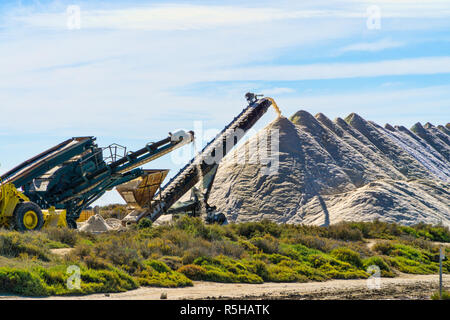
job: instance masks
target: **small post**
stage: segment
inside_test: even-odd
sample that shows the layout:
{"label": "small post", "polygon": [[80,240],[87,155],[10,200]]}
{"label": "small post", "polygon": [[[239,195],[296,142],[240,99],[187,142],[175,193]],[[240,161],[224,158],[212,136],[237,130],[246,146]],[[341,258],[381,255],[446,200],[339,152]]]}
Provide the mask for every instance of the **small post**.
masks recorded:
{"label": "small post", "polygon": [[444,253],[442,245],[441,247],[440,245],[439,263],[439,297],[441,301],[442,299],[442,261],[444,258]]}

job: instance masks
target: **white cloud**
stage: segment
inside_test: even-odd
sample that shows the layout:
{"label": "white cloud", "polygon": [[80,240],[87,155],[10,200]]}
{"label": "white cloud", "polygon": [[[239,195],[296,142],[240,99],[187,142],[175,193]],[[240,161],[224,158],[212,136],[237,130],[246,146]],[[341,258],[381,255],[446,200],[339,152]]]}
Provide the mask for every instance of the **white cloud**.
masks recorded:
{"label": "white cloud", "polygon": [[351,52],[356,52],[360,51],[365,52],[372,52],[381,51],[387,49],[395,48],[404,46],[406,42],[393,41],[389,39],[381,39],[381,40],[373,42],[361,42],[346,46],[339,49],[338,48],[338,52],[342,53]]}
{"label": "white cloud", "polygon": [[263,66],[215,71],[213,78],[222,81],[234,81],[239,79],[254,80],[290,81],[305,80],[352,78],[387,76],[440,74],[450,73],[450,57],[446,56],[442,57],[431,57],[403,59],[356,63],[327,63],[303,65]]}
{"label": "white cloud", "polygon": [[[242,95],[249,90],[259,90],[268,95],[293,94],[287,84],[257,83],[257,81],[302,80],[372,77],[384,75],[428,74],[449,72],[449,57],[405,59],[364,63],[335,63],[301,64],[303,49],[309,49],[332,43],[336,39],[347,39],[359,36],[365,25],[364,19],[319,19],[327,16],[362,15],[366,12],[359,7],[347,10],[315,8],[311,3],[303,8],[298,2],[292,2],[293,9],[289,10],[281,5],[273,10],[269,8],[247,8],[228,6],[190,6],[172,5],[110,10],[82,10],[82,19],[91,19],[91,27],[82,20],[82,30],[65,30],[65,12],[46,15],[27,12],[14,17],[35,26],[55,26],[53,18],[60,17],[62,30],[42,30],[38,28],[5,30],[7,36],[0,43],[0,71],[0,111],[10,115],[0,130],[10,133],[15,131],[42,132],[59,129],[74,135],[78,132],[95,133],[119,130],[124,135],[136,137],[150,131],[157,132],[191,124],[191,119],[217,119],[217,123],[228,116],[240,111],[244,103]],[[231,84],[227,90],[218,90],[220,97],[210,92],[216,90],[196,90],[193,95],[188,88],[199,83],[221,82],[238,81],[237,85]],[[282,53],[294,49],[299,51],[293,53],[298,64],[285,66],[268,65]],[[114,30],[93,30],[101,25],[108,26]],[[174,88],[183,88],[185,95],[178,93]],[[141,16],[135,19],[128,19],[127,14]],[[11,107],[22,112],[10,114]],[[229,85],[218,83],[217,87]]]}
{"label": "white cloud", "polygon": [[394,125],[404,125],[408,127],[419,121],[423,123],[428,121],[436,125],[447,123],[450,116],[450,110],[448,107],[450,103],[450,85],[442,85],[417,88],[398,89],[388,88],[375,88],[357,92],[353,91],[344,93],[328,94],[306,94],[277,98],[277,102],[284,114],[290,115],[301,109],[304,109],[313,114],[321,112],[331,119],[338,117],[343,118],[354,111],[364,117],[365,119],[374,121],[381,125],[388,122]]}
{"label": "white cloud", "polygon": [[[104,10],[85,10],[80,7],[81,28],[92,29],[123,29],[168,31],[173,30],[193,30],[246,25],[257,23],[265,23],[280,20],[314,18],[327,17],[336,15],[328,11],[312,10],[289,10],[272,7],[259,7],[225,6],[187,5],[174,4],[170,5],[157,5],[145,7]],[[38,13],[14,16],[13,20],[30,26],[57,29],[66,28],[68,15],[64,12]]]}
{"label": "white cloud", "polygon": [[276,88],[262,89],[265,95],[278,95],[295,92],[295,90],[291,88],[281,87],[274,87]]}
{"label": "white cloud", "polygon": [[[412,18],[427,19],[446,18],[450,17],[450,9],[447,2],[438,0],[422,2],[418,1],[360,1],[356,2],[347,0],[336,2],[319,2],[316,7],[311,7],[311,4],[288,1],[284,3],[273,5],[269,4],[257,6],[219,5],[154,4],[150,6],[130,7],[111,9],[85,9],[81,5],[81,28],[94,29],[154,30],[163,31],[174,30],[190,30],[207,29],[228,26],[241,26],[256,23],[267,23],[284,20],[301,19],[340,19],[344,18],[367,19],[366,8],[371,5],[377,5],[381,11],[381,18]],[[26,10],[22,9],[9,14],[11,21],[25,25],[46,28],[62,29],[67,27],[67,18],[66,7],[61,4],[54,6],[52,12],[36,12],[31,9]]]}

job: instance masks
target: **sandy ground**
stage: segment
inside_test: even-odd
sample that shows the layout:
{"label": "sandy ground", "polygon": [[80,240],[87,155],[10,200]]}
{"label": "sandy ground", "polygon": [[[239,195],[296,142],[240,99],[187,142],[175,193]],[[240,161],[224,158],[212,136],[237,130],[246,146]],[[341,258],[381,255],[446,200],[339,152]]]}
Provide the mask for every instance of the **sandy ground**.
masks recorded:
{"label": "sandy ground", "polygon": [[[295,283],[235,284],[228,284],[208,282],[194,282],[194,287],[178,288],[141,288],[123,293],[109,294],[97,294],[85,296],[40,298],[40,299],[87,300],[105,299],[122,300],[159,300],[162,293],[166,293],[168,299],[185,299],[189,300],[200,299],[295,299],[303,300],[328,299],[430,299],[431,294],[439,289],[438,275],[409,275],[403,274],[395,278],[381,278],[380,283],[380,289],[368,289],[367,280],[333,280],[325,282]],[[450,275],[444,275],[444,289],[450,289]],[[0,296],[0,300],[7,299],[25,299],[17,296]]]}

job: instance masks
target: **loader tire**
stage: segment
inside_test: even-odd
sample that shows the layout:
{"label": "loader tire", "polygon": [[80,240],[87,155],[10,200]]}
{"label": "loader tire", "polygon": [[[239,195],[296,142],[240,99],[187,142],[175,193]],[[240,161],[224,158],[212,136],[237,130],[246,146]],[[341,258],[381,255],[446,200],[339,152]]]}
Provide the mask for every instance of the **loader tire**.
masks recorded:
{"label": "loader tire", "polygon": [[77,229],[77,224],[75,220],[71,219],[67,219],[67,224],[70,229]]}
{"label": "loader tire", "polygon": [[18,204],[14,212],[14,224],[16,229],[20,231],[31,231],[43,229],[42,228],[44,224],[44,220],[42,212],[40,208],[36,203],[32,202],[23,202]]}

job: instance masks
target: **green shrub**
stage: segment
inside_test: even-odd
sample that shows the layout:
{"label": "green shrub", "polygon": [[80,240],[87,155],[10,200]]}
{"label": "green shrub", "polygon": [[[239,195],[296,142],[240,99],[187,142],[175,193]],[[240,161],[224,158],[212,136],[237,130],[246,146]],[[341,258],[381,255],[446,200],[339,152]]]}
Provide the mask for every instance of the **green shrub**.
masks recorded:
{"label": "green shrub", "polygon": [[[138,282],[126,273],[116,268],[112,268],[108,270],[97,270],[89,269],[81,271],[81,291],[85,294],[91,293],[114,292],[123,292],[129,290],[134,289],[138,287]],[[69,290],[67,293],[68,294],[72,293]]]}
{"label": "green shrub", "polygon": [[50,253],[46,243],[48,243],[48,239],[41,234],[37,232],[31,232],[21,233],[14,231],[0,231],[0,255],[7,257],[18,257],[22,254],[25,254],[30,257],[35,257],[43,261],[50,261]]}
{"label": "green shrub", "polygon": [[437,272],[438,268],[437,264],[427,264],[412,260],[401,256],[391,257],[390,256],[389,261],[392,266],[401,272],[405,273],[416,274],[432,274]]}
{"label": "green shrub", "polygon": [[359,253],[356,252],[348,248],[342,247],[335,249],[331,251],[331,255],[338,259],[339,260],[350,263],[352,265],[358,268],[362,268],[363,264],[361,259]]}
{"label": "green shrub", "polygon": [[223,233],[220,227],[214,226],[209,226],[205,225],[201,219],[197,217],[195,218],[186,215],[178,219],[174,224],[176,229],[180,229],[185,231],[189,234],[195,237],[200,237],[206,240],[221,240],[223,237]]}
{"label": "green shrub", "polygon": [[99,242],[94,245],[92,249],[93,253],[97,256],[103,258],[108,261],[117,266],[128,265],[131,263],[141,260],[138,250],[134,244],[129,240],[116,237],[112,236],[110,240],[103,242]]}
{"label": "green shrub", "polygon": [[434,292],[431,297],[432,300],[450,300],[450,292],[445,290],[442,291],[442,296],[440,296],[440,292],[438,291]]}
{"label": "green shrub", "polygon": [[47,296],[50,294],[46,287],[45,282],[38,275],[34,274],[27,270],[19,270],[10,268],[0,267],[0,289],[2,293],[9,293],[22,295],[27,296]]}
{"label": "green shrub", "polygon": [[190,265],[185,265],[179,268],[177,271],[183,274],[192,280],[205,280],[206,278],[206,273],[207,273],[206,269],[202,267],[197,265],[189,264]]}
{"label": "green shrub", "polygon": [[175,255],[180,252],[177,246],[170,240],[163,238],[154,238],[144,242],[144,244],[139,248],[142,256],[146,258],[150,256],[155,253],[159,255]]}
{"label": "green shrub", "polygon": [[153,270],[149,271],[150,270],[146,270],[141,272],[137,276],[140,285],[146,286],[163,287],[179,287],[192,286],[193,284],[191,280],[187,278],[184,274],[174,271],[168,272],[164,272],[160,273]]}
{"label": "green shrub", "polygon": [[338,260],[331,256],[323,254],[318,255],[313,255],[309,257],[311,265],[328,276],[329,278],[342,279],[368,278],[366,277],[370,276],[365,272],[356,268],[349,263]]}
{"label": "green shrub", "polygon": [[255,237],[250,240],[251,243],[263,252],[268,254],[277,253],[278,251],[278,241],[272,236],[268,234],[267,234],[263,236],[265,237]]}
{"label": "green shrub", "polygon": [[314,255],[321,254],[322,252],[318,250],[309,248],[301,244],[297,244],[291,245],[282,244],[280,250],[280,254],[281,254],[290,258],[294,260],[307,263],[309,261],[308,258],[310,255]]}
{"label": "green shrub", "polygon": [[222,255],[229,256],[235,258],[241,258],[245,253],[245,249],[237,243],[227,240],[215,240],[211,242],[211,251],[213,255]]}
{"label": "green shrub", "polygon": [[328,228],[328,236],[334,239],[342,240],[347,241],[361,241],[363,238],[363,233],[358,228],[354,227],[353,228],[351,224],[345,223],[339,223],[334,225],[330,225]]}
{"label": "green shrub", "polygon": [[192,264],[195,260],[195,259],[206,256],[212,256],[211,251],[210,243],[208,243],[207,247],[206,245],[202,245],[200,241],[197,245],[184,251],[182,259],[184,265],[185,264]]}
{"label": "green shrub", "polygon": [[336,242],[333,240],[317,236],[299,234],[294,237],[294,235],[291,240],[293,244],[300,244],[304,246],[309,248],[318,250],[323,252],[327,252],[331,250],[334,246]]}
{"label": "green shrub", "polygon": [[226,271],[225,271],[215,267],[207,266],[206,267],[206,272],[204,280],[207,281],[219,282],[224,283],[234,283],[238,282],[237,278],[238,277],[230,272]]}
{"label": "green shrub", "polygon": [[329,277],[324,273],[312,267],[305,263],[300,262],[293,260],[282,260],[278,265],[278,266],[282,266],[290,268],[298,274],[305,277],[310,280],[319,281],[323,281],[329,279]]}
{"label": "green shrub", "polygon": [[80,278],[81,276],[80,289],[72,289],[67,288],[67,280],[70,275],[66,272],[67,266],[62,265],[54,267],[46,268],[39,267],[30,269],[20,270],[9,268],[0,268],[0,287],[4,293],[11,293],[26,296],[70,295],[75,294],[86,294],[108,292],[120,292],[137,288],[138,284],[133,278],[122,271],[115,268],[111,268],[107,270],[99,270],[87,269],[83,267],[80,270]]}
{"label": "green shrub", "polygon": [[392,250],[394,249],[394,245],[393,244],[389,242],[384,241],[382,242],[378,242],[371,248],[375,251],[379,252],[384,255],[389,255]]}
{"label": "green shrub", "polygon": [[68,258],[73,258],[73,260],[75,260],[79,258],[83,259],[83,258],[91,255],[92,253],[92,246],[84,243],[79,243],[81,244],[76,245],[74,249],[69,253]]}
{"label": "green shrub", "polygon": [[307,277],[304,276],[299,274],[294,270],[286,266],[280,265],[269,265],[267,269],[269,274],[268,281],[275,282],[306,282],[308,281]]}
{"label": "green shrub", "polygon": [[147,260],[149,261],[144,261],[145,264],[152,267],[154,270],[160,273],[171,273],[172,270],[167,266],[164,262],[156,260]]}
{"label": "green shrub", "polygon": [[78,232],[75,230],[67,228],[49,227],[45,228],[41,231],[46,234],[49,239],[58,242],[68,245],[69,247],[73,247],[77,243],[78,237]]}
{"label": "green shrub", "polygon": [[260,236],[264,234],[264,226],[258,223],[252,222],[244,222],[246,223],[242,223],[231,226],[235,229],[236,233],[240,236],[243,236],[244,238],[249,239],[256,236]]}
{"label": "green shrub", "polygon": [[251,268],[253,273],[257,275],[262,279],[265,281],[269,281],[270,278],[266,263],[263,262],[259,260],[253,260],[249,262],[248,263],[249,267]]}
{"label": "green shrub", "polygon": [[206,272],[204,280],[222,282],[237,282],[258,283],[262,283],[263,279],[258,275],[252,272],[255,271],[248,262],[243,260],[239,261],[225,256],[218,256],[213,258],[207,257],[203,257],[197,258],[193,263],[204,268]]}
{"label": "green shrub", "polygon": [[257,253],[259,249],[253,244],[249,241],[243,239],[239,239],[238,242],[239,246],[243,248],[246,251],[253,253]]}
{"label": "green shrub", "polygon": [[142,229],[151,228],[152,226],[152,220],[148,218],[145,218],[141,219],[138,223],[137,227],[138,229]]}
{"label": "green shrub", "polygon": [[408,246],[400,244],[395,244],[393,249],[390,251],[390,255],[393,256],[401,256],[412,260],[421,262],[425,263],[429,263],[430,261],[430,253],[423,250],[417,249],[410,246]]}
{"label": "green shrub", "polygon": [[277,264],[284,260],[291,260],[291,258],[290,257],[278,254],[270,254],[260,253],[252,256],[255,259],[261,260],[267,264]]}
{"label": "green shrub", "polygon": [[88,268],[97,270],[102,269],[107,269],[111,267],[111,264],[110,264],[104,259],[98,257],[92,256],[86,256],[80,261],[83,261],[85,263]]}
{"label": "green shrub", "polygon": [[366,271],[369,266],[374,265],[378,266],[380,268],[381,276],[384,277],[393,277],[395,276],[390,267],[383,257],[377,256],[373,256],[363,260],[363,265]]}
{"label": "green shrub", "polygon": [[160,258],[160,262],[161,261],[167,265],[171,270],[175,271],[181,267],[183,263],[181,258],[176,256],[164,256]]}

